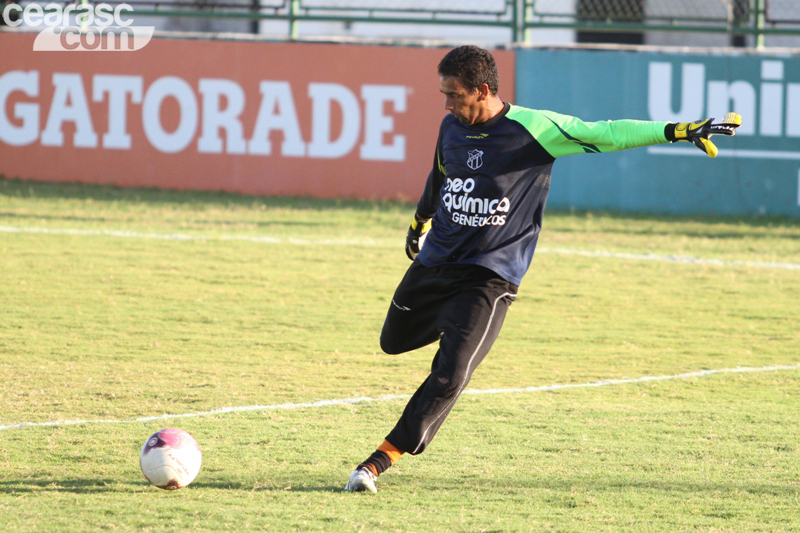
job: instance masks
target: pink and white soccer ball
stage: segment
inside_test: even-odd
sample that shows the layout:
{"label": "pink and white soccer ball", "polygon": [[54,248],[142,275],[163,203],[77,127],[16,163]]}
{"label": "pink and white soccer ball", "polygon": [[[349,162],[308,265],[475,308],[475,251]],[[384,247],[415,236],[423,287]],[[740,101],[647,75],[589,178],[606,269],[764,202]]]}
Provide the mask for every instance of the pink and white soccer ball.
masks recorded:
{"label": "pink and white soccer ball", "polygon": [[140,453],[140,466],[145,477],[154,485],[160,488],[170,490],[182,488],[190,484],[195,478],[199,472],[202,461],[201,451],[195,439],[186,431],[175,428],[167,428],[159,431],[150,436],[145,442]]}

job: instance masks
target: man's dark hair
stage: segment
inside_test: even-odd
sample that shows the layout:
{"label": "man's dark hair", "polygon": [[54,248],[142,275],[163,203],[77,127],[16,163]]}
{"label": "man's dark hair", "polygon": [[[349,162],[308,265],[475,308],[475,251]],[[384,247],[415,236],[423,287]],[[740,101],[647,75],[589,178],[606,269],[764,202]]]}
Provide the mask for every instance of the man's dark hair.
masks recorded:
{"label": "man's dark hair", "polygon": [[495,60],[489,51],[472,45],[465,45],[454,49],[447,53],[438,66],[439,76],[451,76],[458,77],[462,85],[471,92],[477,89],[481,84],[486,83],[491,94],[497,94],[498,88],[498,75]]}

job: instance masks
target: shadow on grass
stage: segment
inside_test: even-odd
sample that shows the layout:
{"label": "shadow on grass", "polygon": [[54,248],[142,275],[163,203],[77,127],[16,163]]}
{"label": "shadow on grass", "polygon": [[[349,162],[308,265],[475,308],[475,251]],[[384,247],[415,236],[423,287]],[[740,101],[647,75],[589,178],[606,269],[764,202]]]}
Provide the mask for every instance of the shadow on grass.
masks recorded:
{"label": "shadow on grass", "polygon": [[[533,480],[521,483],[500,483],[489,480],[469,483],[470,489],[478,492],[487,491],[497,494],[531,489],[551,491],[556,499],[562,494],[570,495],[577,486],[583,490],[601,493],[619,493],[633,490],[639,492],[688,493],[736,494],[744,492],[755,495],[765,495],[777,497],[796,497],[799,491],[795,486],[770,483],[746,482],[717,483],[653,481],[643,480],[610,481],[560,480]],[[22,480],[0,481],[0,494],[16,494],[42,492],[58,492],[83,494],[120,492],[123,486],[125,490],[149,488],[147,481],[121,481],[109,479],[62,479],[58,480]],[[336,493],[345,491],[341,485],[293,486],[289,484],[253,485],[220,480],[222,481],[195,481],[188,489],[205,489],[256,492]],[[402,482],[392,484],[395,491],[402,491]],[[433,488],[437,481],[432,479],[425,483]],[[416,483],[407,490],[412,491],[420,490]],[[436,489],[446,492],[454,487],[449,486]],[[460,486],[456,490],[462,491],[464,487]]]}
{"label": "shadow on grass", "polygon": [[62,479],[60,480],[22,480],[0,481],[0,493],[12,494],[17,493],[50,492],[63,492],[84,494],[95,493],[119,492],[120,485],[131,487],[141,487],[148,483],[144,480],[140,482],[122,482],[110,479]]}
{"label": "shadow on grass", "polygon": [[[75,479],[33,480],[20,480],[0,481],[0,494],[15,494],[49,492],[56,492],[82,494],[109,493],[148,488],[149,484],[146,480],[136,481],[121,481],[110,479]],[[196,481],[190,485],[189,489],[200,489],[265,492],[296,492],[305,493],[328,492],[343,492],[343,486],[322,485],[318,486],[292,486],[288,484],[276,484],[264,486],[243,484],[243,483],[220,480],[221,481]]]}
{"label": "shadow on grass", "polygon": [[255,489],[256,491],[271,492],[298,492],[302,493],[325,492],[343,492],[344,490],[343,486],[333,486],[327,485],[329,486],[312,487],[312,486],[280,488],[274,487],[262,487]]}
{"label": "shadow on grass", "polygon": [[[152,188],[128,188],[116,186],[74,183],[52,183],[9,179],[0,174],[0,196],[24,198],[63,199],[72,199],[96,202],[146,204],[154,206],[165,205],[182,205],[200,209],[239,206],[254,209],[287,209],[320,211],[346,209],[361,211],[372,211],[383,208],[399,208],[407,211],[417,199],[401,199],[394,201],[373,201],[353,199],[323,199],[307,197],[256,196],[220,191],[181,191]],[[766,237],[775,238],[800,239],[800,220],[782,216],[717,216],[661,215],[596,211],[568,211],[550,209],[549,218],[568,216],[583,219],[605,217],[620,221],[691,222],[693,226],[688,228],[677,225],[667,228],[632,229],[628,228],[617,229],[605,227],[601,229],[557,227],[557,231],[567,233],[592,233],[596,232],[650,235],[674,235],[715,239],[749,239]],[[2,213],[3,216],[46,218],[39,215],[26,215]],[[715,227],[720,224],[740,226],[741,232],[735,229]],[[77,217],[55,217],[64,220],[82,220]],[[761,229],[771,229],[768,234],[759,233]],[[281,221],[284,226],[290,221]],[[91,218],[95,222],[103,219]],[[213,221],[217,226],[221,221]]]}
{"label": "shadow on grass", "polygon": [[[620,493],[628,491],[683,494],[687,492],[701,494],[705,493],[714,494],[738,494],[744,492],[749,494],[782,497],[795,497],[800,492],[796,486],[771,483],[745,482],[739,483],[735,482],[719,483],[654,481],[633,479],[627,480],[589,480],[541,479],[518,483],[504,483],[491,480],[477,481],[468,483],[469,490],[497,494],[516,491],[541,490],[552,492],[557,499],[559,494],[571,495],[576,487],[589,491],[605,493]],[[200,482],[192,483],[193,488],[283,493],[292,492],[303,493],[344,492],[343,485],[310,485],[296,486],[289,484],[274,483],[267,485],[249,485],[237,482],[218,481]],[[430,479],[424,485],[432,491],[446,492],[450,490],[464,491],[465,485],[452,485],[443,479],[438,487],[436,479]],[[404,491],[402,481],[396,480],[392,484],[392,491]],[[419,491],[419,483],[408,486],[408,493]]]}
{"label": "shadow on grass", "polygon": [[800,491],[796,485],[743,480],[739,482],[733,480],[726,482],[675,481],[643,479],[623,479],[591,480],[578,477],[569,479],[534,479],[518,483],[506,483],[494,480],[470,483],[473,488],[500,494],[505,491],[526,490],[532,489],[549,491],[556,495],[571,495],[577,487],[582,491],[588,491],[602,493],[623,493],[631,491],[639,493],[648,492],[652,493],[699,494],[729,494],[734,495],[742,493],[780,497],[796,497]]}
{"label": "shadow on grass", "polygon": [[252,207],[305,209],[314,210],[326,210],[347,208],[357,210],[372,211],[378,206],[408,206],[403,200],[378,202],[354,199],[322,199],[307,197],[263,196],[255,196],[222,191],[182,191],[153,188],[131,188],[108,185],[102,185],[75,183],[52,183],[11,179],[0,174],[0,196],[26,198],[90,200],[94,202],[112,202],[145,203],[153,205],[183,205],[209,207],[217,206],[224,207],[237,206]]}
{"label": "shadow on grass", "polygon": [[257,492],[273,492],[277,493],[284,492],[305,492],[309,493],[318,492],[339,492],[343,491],[343,486],[322,485],[318,486],[309,485],[299,486],[295,486],[289,483],[283,484],[276,484],[262,485],[257,483],[252,485],[237,482],[221,481],[197,481],[192,483],[191,487],[196,488],[202,488],[226,490],[237,490]]}
{"label": "shadow on grass", "polygon": [[[15,213],[0,211],[0,217],[4,218],[24,220],[29,219],[55,221],[65,221],[99,223],[117,223],[121,221],[117,218],[93,217],[83,217],[67,215],[49,215],[38,213],[26,214]],[[283,219],[279,221],[259,222],[249,222],[256,226],[294,226],[315,227],[328,226],[330,223],[322,222],[308,222],[293,220]],[[223,226],[236,226],[241,225],[242,221],[231,221],[209,220],[201,218],[197,218],[190,221],[192,224],[212,226],[218,227]]]}

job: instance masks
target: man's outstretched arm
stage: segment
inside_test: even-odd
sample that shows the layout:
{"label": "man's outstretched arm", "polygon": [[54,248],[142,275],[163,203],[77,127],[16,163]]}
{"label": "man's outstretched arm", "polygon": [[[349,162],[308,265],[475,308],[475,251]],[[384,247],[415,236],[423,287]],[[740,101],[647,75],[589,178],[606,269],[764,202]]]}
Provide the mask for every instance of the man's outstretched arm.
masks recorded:
{"label": "man's outstretched arm", "polygon": [[508,117],[521,122],[543,147],[549,153],[554,157],[584,153],[597,153],[610,152],[663,143],[683,141],[692,142],[711,157],[717,156],[717,149],[708,139],[713,134],[733,135],[736,129],[741,123],[741,116],[735,113],[728,113],[721,123],[713,123],[713,119],[691,123],[672,123],[655,121],[623,120],[585,122],[579,118],[548,111],[531,110],[523,108],[513,108]]}

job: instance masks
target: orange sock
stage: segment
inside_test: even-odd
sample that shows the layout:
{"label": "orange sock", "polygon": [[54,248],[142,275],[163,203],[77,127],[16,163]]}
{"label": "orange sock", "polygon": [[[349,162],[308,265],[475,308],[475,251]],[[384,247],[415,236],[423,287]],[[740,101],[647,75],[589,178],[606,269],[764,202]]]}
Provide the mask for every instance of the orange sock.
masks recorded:
{"label": "orange sock", "polygon": [[386,440],[376,449],[385,453],[389,458],[392,464],[393,464],[402,456],[404,452],[396,448],[396,447]]}
{"label": "orange sock", "polygon": [[384,441],[368,459],[359,465],[359,468],[368,468],[377,476],[387,470],[396,461],[401,457],[404,452],[400,450],[387,441]]}

